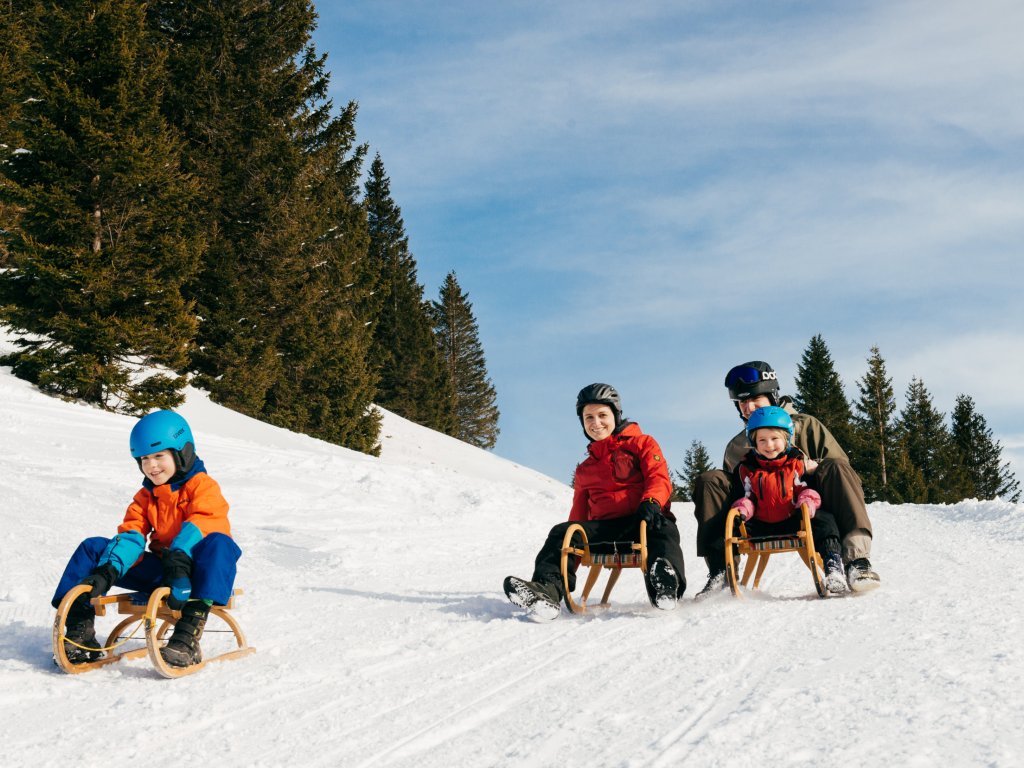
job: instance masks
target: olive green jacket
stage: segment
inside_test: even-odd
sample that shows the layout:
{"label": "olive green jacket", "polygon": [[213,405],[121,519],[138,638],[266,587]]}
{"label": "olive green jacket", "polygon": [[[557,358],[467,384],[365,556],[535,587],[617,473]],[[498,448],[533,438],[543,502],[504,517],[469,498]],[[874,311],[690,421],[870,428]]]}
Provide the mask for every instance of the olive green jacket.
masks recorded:
{"label": "olive green jacket", "polygon": [[[794,424],[794,435],[793,444],[809,458],[819,461],[826,458],[849,460],[847,455],[827,428],[815,417],[797,412],[790,397],[784,396],[779,399],[779,405],[792,417]],[[727,473],[732,473],[752,447],[744,430],[735,436],[727,445],[723,462],[723,468]]]}

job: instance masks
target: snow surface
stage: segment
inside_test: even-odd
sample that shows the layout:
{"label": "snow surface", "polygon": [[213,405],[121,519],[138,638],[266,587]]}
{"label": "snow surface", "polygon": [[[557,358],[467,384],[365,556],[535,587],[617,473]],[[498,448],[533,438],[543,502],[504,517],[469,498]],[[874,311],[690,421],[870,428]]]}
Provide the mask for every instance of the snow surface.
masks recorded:
{"label": "snow surface", "polygon": [[[624,573],[609,609],[541,625],[525,621],[500,591],[505,574],[531,575],[533,557],[549,527],[567,516],[571,491],[561,483],[385,413],[383,457],[371,458],[251,420],[211,403],[195,389],[182,409],[193,425],[200,454],[230,500],[234,535],[244,551],[237,585],[246,590],[236,614],[258,653],[243,659],[209,666],[192,677],[165,681],[141,658],[73,677],[58,672],[50,660],[51,593],[69,555],[86,535],[112,535],[140,478],[126,446],[133,419],[45,396],[1,368],[0,373],[0,758],[4,766],[155,764],[193,766],[744,766],[765,765],[1024,766],[1024,680],[1021,579],[1016,575],[1024,532],[1024,505],[970,501],[950,506],[871,506],[876,538],[873,557],[884,586],[868,595],[820,601],[796,555],[773,558],[760,593],[740,602],[725,593],[699,604],[687,598],[674,613],[649,608],[638,571]],[[692,506],[679,504],[690,597],[707,575],[694,553]],[[230,641],[207,631],[208,654]]]}

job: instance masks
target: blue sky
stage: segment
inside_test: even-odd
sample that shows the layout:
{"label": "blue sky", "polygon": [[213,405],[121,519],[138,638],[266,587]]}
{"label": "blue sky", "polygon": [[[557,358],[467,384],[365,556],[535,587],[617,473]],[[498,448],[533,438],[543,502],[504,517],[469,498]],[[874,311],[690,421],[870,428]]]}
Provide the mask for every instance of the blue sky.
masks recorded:
{"label": "blue sky", "polygon": [[801,354],[814,334],[823,335],[851,397],[874,344],[886,359],[900,405],[912,375],[921,378],[946,414],[961,391],[973,397],[1024,482],[1024,420],[1019,393],[1024,385],[1024,311],[1020,297],[1024,227],[1024,6],[1016,2],[558,2],[320,2],[316,48],[328,54],[334,103],[359,102],[358,137],[384,160],[428,297],[435,298],[444,275],[453,268],[473,304],[501,412],[498,454],[567,481],[586,444],[574,412],[575,393],[591,381],[607,381],[620,389],[626,414],[658,439],[675,469],[693,438],[704,442],[716,462],[740,423],[721,383],[726,369],[749,359],[769,360],[790,393]]}

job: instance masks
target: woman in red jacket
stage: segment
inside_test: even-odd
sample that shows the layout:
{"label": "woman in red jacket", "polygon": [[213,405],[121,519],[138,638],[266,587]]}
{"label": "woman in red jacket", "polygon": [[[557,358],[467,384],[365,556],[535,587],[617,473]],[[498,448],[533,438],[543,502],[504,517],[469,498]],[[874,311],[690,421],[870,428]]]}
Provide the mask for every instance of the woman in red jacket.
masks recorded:
{"label": "woman in red jacket", "polygon": [[[566,530],[574,523],[582,525],[589,541],[621,541],[638,539],[641,519],[647,521],[648,569],[645,580],[652,604],[660,609],[671,610],[685,590],[684,562],[674,515],[669,511],[673,487],[661,449],[654,438],[643,433],[638,425],[623,418],[619,395],[611,385],[596,383],[583,388],[578,394],[576,408],[585,434],[590,442],[587,457],[575,470],[573,502],[568,521],[553,527],[536,558],[533,576],[530,582],[511,575],[504,580],[504,591],[512,603],[526,609],[531,619],[550,620],[559,616],[563,590],[560,567],[561,549]],[[569,573],[570,588],[575,589],[575,573]]]}

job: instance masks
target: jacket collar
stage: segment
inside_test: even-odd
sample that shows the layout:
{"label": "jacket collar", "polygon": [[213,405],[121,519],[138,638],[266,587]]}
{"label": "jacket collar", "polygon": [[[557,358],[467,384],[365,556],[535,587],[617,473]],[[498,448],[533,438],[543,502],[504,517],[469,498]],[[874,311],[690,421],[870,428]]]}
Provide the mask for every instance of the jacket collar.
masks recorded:
{"label": "jacket collar", "polygon": [[[196,456],[192,468],[186,473],[176,473],[169,482],[163,485],[169,487],[171,492],[176,492],[189,480],[198,473],[205,473],[205,466],[201,459]],[[148,477],[144,477],[143,482],[143,487],[153,493],[157,487],[152,482]]]}
{"label": "jacket collar", "polygon": [[591,441],[588,446],[588,451],[592,457],[598,458],[607,455],[613,450],[622,442],[628,438],[638,436],[643,434],[638,424],[630,421],[623,421],[613,434],[603,440],[597,441]]}

